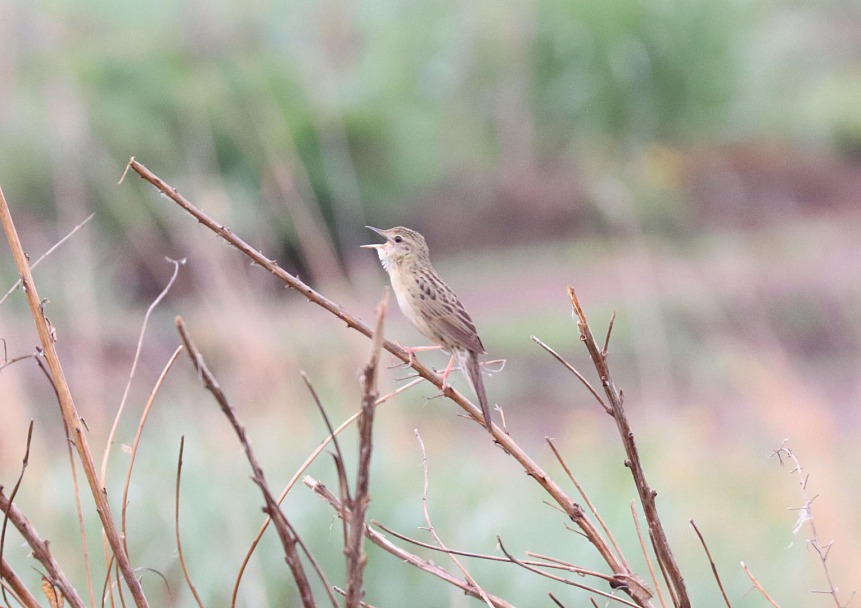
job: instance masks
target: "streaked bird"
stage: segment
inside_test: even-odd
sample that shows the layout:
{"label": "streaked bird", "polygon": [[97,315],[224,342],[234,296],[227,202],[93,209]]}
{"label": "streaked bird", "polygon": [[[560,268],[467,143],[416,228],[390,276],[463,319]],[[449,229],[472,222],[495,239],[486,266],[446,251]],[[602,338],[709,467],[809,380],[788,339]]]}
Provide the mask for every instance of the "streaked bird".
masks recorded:
{"label": "streaked bird", "polygon": [[407,348],[411,355],[416,351],[442,348],[452,355],[442,377],[444,384],[456,360],[477,396],[486,427],[491,432],[491,416],[483,382],[478,357],[486,353],[472,319],[453,291],[443,282],[430,263],[429,250],[424,237],[416,231],[403,227],[397,227],[386,230],[366,226],[386,239],[385,243],[365,245],[361,247],[376,249],[383,267],[389,275],[393,290],[401,310],[420,333],[435,344],[431,347]]}

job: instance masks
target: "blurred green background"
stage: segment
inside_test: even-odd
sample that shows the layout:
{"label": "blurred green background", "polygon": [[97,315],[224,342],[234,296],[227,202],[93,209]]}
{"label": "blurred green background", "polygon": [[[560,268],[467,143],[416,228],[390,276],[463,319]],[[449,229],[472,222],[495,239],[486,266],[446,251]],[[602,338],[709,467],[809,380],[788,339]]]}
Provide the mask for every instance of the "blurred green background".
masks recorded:
{"label": "blurred green background", "polygon": [[[0,4],[0,179],[26,250],[33,260],[94,211],[96,217],[35,271],[71,385],[99,460],[132,365],[144,312],[172,274],[164,256],[188,259],[170,293],[153,314],[109,464],[108,494],[117,507],[137,422],[155,380],[179,341],[172,320],[181,313],[243,420],[274,487],[285,483],[326,432],[298,373],[308,372],[336,424],[356,410],[367,341],[261,272],[133,175],[116,184],[132,155],[241,237],[367,321],[387,279],[372,253],[357,247],[376,238],[363,225],[407,225],[426,234],[436,267],[470,309],[492,358],[507,359],[505,370],[486,379],[490,398],[503,408],[509,431],[560,483],[564,476],[543,441],[551,435],[619,539],[635,570],[645,576],[628,509],[634,492],[612,424],[576,380],[529,339],[540,336],[592,378],[564,290],[574,285],[598,334],[617,311],[610,359],[695,605],[720,603],[707,561],[687,522],[693,517],[708,540],[734,606],[765,605],[737,564],[743,560],[782,606],[829,605],[820,564],[793,527],[802,501],[796,477],[768,456],[787,437],[807,470],[821,542],[834,541],[828,564],[846,602],[861,573],[861,478],[857,475],[861,392],[861,6],[854,0],[775,2],[676,0],[489,2],[265,2],[8,0]],[[180,359],[157,397],[137,458],[129,504],[129,549],[153,606],[190,606],[173,543],[173,488],[180,435],[186,436],[182,497],[183,541],[192,576],[209,606],[227,605],[239,563],[261,520],[261,502],[238,444],[185,358]],[[532,550],[600,569],[598,558],[514,463],[490,444],[484,432],[423,384],[379,409],[370,516],[423,541],[421,454],[412,429],[420,429],[430,460],[430,509],[437,530],[450,547],[498,555],[497,534],[517,556]],[[62,426],[51,390],[31,359],[0,373],[0,484],[11,488],[19,470],[29,418],[36,420],[32,456],[18,500],[83,595],[87,596]],[[366,600],[377,606],[466,606],[474,601],[371,547]],[[339,523],[309,491],[297,486],[284,507],[337,585],[343,583]],[[547,590],[572,606],[587,597],[513,567],[468,562],[479,584],[517,605],[548,605]],[[297,600],[274,534],[267,534],[239,593],[241,606],[294,605]],[[0,332],[9,358],[32,352],[37,339],[20,290],[0,306]],[[11,530],[3,554],[36,590],[40,578],[19,539]],[[386,335],[409,345],[422,340],[398,312],[391,313]],[[85,496],[91,555],[99,556],[99,536],[91,500]],[[12,287],[18,273],[7,249],[0,257],[1,285]],[[310,474],[334,486],[331,458],[321,457]],[[384,368],[381,387],[392,391],[406,372]],[[105,570],[99,557],[92,559],[96,596]],[[448,567],[445,557],[415,550]],[[442,354],[421,357],[442,366]]]}

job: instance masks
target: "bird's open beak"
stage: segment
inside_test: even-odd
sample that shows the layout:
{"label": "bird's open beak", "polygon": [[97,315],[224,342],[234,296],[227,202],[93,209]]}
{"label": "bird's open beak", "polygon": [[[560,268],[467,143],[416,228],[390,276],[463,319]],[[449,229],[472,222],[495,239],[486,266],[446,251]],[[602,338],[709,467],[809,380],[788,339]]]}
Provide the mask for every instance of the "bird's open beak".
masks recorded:
{"label": "bird's open beak", "polygon": [[389,238],[385,234],[383,230],[370,226],[365,227],[379,234],[387,239],[387,243],[367,244],[359,247],[366,248],[371,248],[378,249],[384,247],[388,244]]}

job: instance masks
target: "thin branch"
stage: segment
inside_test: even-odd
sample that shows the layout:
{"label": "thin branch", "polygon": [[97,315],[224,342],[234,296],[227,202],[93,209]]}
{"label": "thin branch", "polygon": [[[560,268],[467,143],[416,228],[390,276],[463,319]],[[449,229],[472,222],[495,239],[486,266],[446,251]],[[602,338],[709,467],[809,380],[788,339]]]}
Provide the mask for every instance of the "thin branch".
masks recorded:
{"label": "thin branch", "polygon": [[[229,229],[218,223],[186,199],[170,186],[132,157],[129,165],[135,172],[195,218],[199,222],[290,287],[343,322],[349,328],[369,337],[373,334],[371,328],[337,304],[316,291],[266,257],[237,236]],[[607,563],[611,570],[625,580],[626,590],[641,606],[649,606],[650,591],[644,581],[629,571],[617,558],[579,506],[562,489],[504,430],[491,424],[493,439],[505,453],[516,459],[525,470],[560,506],[568,516],[574,520]],[[444,395],[459,406],[478,424],[483,425],[481,412],[476,406],[450,385],[444,385],[443,379],[397,344],[386,340],[383,344],[383,348],[408,365],[420,376],[441,390]]]}
{"label": "thin branch", "polygon": [[[446,548],[420,541],[395,531],[378,521],[371,520],[371,524],[388,534],[413,545],[446,554],[505,563],[516,563],[506,556],[499,556]],[[568,571],[583,576],[592,576],[611,583],[615,582],[615,577],[603,573],[579,567],[559,559],[531,552],[527,552],[530,556],[543,561],[519,560],[523,563],[535,566]]]}
{"label": "thin branch", "polygon": [[612,409],[607,405],[594,388],[584,376],[557,352],[535,336],[531,336],[532,340],[548,352],[574,374],[596,399],[608,414],[612,415]]}
{"label": "thin branch", "polygon": [[[346,597],[346,591],[338,586],[334,586],[334,591],[341,595],[342,596]],[[372,605],[367,603],[363,601],[361,601],[358,605],[362,608],[374,608]]]}
{"label": "thin branch", "polygon": [[[14,503],[15,498],[22,482],[28,464],[34,425],[34,422],[31,418],[28,428],[25,451],[20,472],[11,492],[9,498],[9,504]],[[8,523],[8,512],[4,512],[2,527],[0,530],[0,560],[3,560],[7,527]],[[8,605],[9,603],[6,593],[5,587],[0,588],[4,602]],[[0,491],[2,491],[2,486],[0,486]]]}
{"label": "thin branch", "polygon": [[[26,608],[41,608],[39,603],[20,578],[6,561],[0,557],[0,586],[3,586],[4,591],[8,588],[18,602]],[[8,600],[4,600],[6,601],[8,606]]]}
{"label": "thin branch", "polygon": [[76,448],[89,484],[99,517],[111,548],[117,557],[123,577],[131,592],[137,608],[147,607],[148,603],[127,557],[122,551],[122,545],[107,498],[107,494],[97,474],[87,439],[56,350],[52,329],[45,315],[29,263],[15,228],[5,197],[0,188],[0,219],[13,253],[30,309],[36,325],[42,347],[58,392],[63,416],[73,435]]}
{"label": "thin branch", "polygon": [[[344,466],[345,461],[327,413],[309,377],[304,371],[300,371],[300,375],[309,391],[310,392],[332,440],[335,450],[335,459],[339,490],[342,500],[349,501],[351,496]],[[346,522],[343,522],[343,541],[346,547],[348,535],[347,526]]]}
{"label": "thin branch", "polygon": [[[458,578],[450,572],[428,560],[419,557],[392,543],[382,534],[366,525],[364,531],[366,538],[379,547],[412,566],[431,574],[462,590],[466,594],[479,599],[476,589],[466,581]],[[352,515],[345,509],[337,497],[323,484],[318,482],[309,476],[305,476],[302,482],[329,503],[335,510],[339,517],[348,518]],[[511,604],[500,598],[488,594],[493,608],[514,608]]]}
{"label": "thin branch", "polygon": [[[51,247],[30,265],[31,270],[36,268],[40,263],[70,238],[93,218],[96,212],[92,212],[87,218],[77,225],[61,239]],[[0,300],[0,305],[17,289],[21,286],[22,283],[20,277]]]}
{"label": "thin branch", "polygon": [[715,579],[720,590],[727,608],[732,608],[719,576],[717,569],[704,538],[693,520],[691,518],[690,523],[701,543],[706,554]]}
{"label": "thin branch", "polygon": [[[86,531],[78,481],[77,469],[74,457],[73,441],[70,435],[68,426],[61,414],[66,442],[65,441],[72,479],[72,485],[75,498],[76,512],[82,547],[82,555],[91,605],[95,607],[95,598],[90,563]],[[59,404],[59,394],[49,371],[41,358],[35,356],[35,361],[49,383]]]}
{"label": "thin branch", "polygon": [[497,537],[497,541],[502,551],[511,561],[529,571],[544,577],[587,591],[618,602],[626,606],[637,608],[637,605],[627,600],[578,582],[551,574],[529,565],[523,561],[516,558],[510,553],[505,548],[500,537]]}
{"label": "thin branch", "polygon": [[556,447],[551,438],[547,437],[544,439],[548,444],[571,482],[572,482],[603,530],[612,544],[621,563],[625,564],[626,567],[630,567],[620,547],[616,541],[609,528],[571,471],[566,462]]}
{"label": "thin branch", "polygon": [[631,500],[631,513],[637,536],[653,585],[655,589],[662,608],[668,608],[662,591],[661,586],[657,578],[651,558],[644,538],[643,537],[636,507],[636,500]]}
{"label": "thin branch", "polygon": [[30,521],[6,495],[0,486],[0,510],[7,516],[9,520],[30,547],[34,558],[41,563],[46,570],[53,585],[59,588],[72,608],[84,608],[85,604],[78,595],[74,588],[61,569],[50,550],[49,543],[41,538]]}
{"label": "thin branch", "polygon": [[127,520],[128,494],[130,486],[131,477],[137,453],[145,424],[152,406],[159,391],[170,370],[184,348],[180,345],[176,349],[163,369],[154,386],[151,392],[140,419],[132,447],[125,481],[123,489],[123,496],[121,505],[121,526],[125,551],[128,555],[128,537],[126,524]]}
{"label": "thin branch", "polygon": [[184,442],[184,434],[181,438],[177,467],[175,497],[175,532],[178,555],[184,577],[197,604],[200,608],[204,608],[204,605],[191,578],[184,556],[181,539],[180,530],[180,494],[181,476],[183,460]]}
{"label": "thin branch", "polygon": [[[279,506],[311,464],[328,445],[345,429],[358,419],[361,414],[361,409],[344,421],[341,425],[328,435],[314,451],[310,454],[288,482],[277,501]],[[272,518],[267,516],[252,542],[245,556],[235,581],[231,602],[231,608],[235,608],[238,596],[238,591],[246,568]],[[377,399],[375,403],[376,407],[418,384],[425,379],[417,378],[407,384]]]}
{"label": "thin branch", "polygon": [[793,533],[797,533],[806,523],[809,527],[812,536],[807,541],[808,546],[812,547],[818,556],[829,588],[827,591],[813,591],[817,593],[825,594],[831,596],[837,608],[843,608],[847,605],[841,603],[838,596],[838,588],[833,581],[827,560],[832,543],[823,546],[819,538],[811,505],[817,496],[810,497],[807,488],[809,477],[792,450],[786,446],[786,440],[784,440],[783,445],[772,453],[772,456],[777,456],[782,466],[784,457],[794,464],[792,471],[797,474],[803,501],[803,505],[793,510],[798,510],[799,514]]}
{"label": "thin branch", "polygon": [[751,580],[754,586],[763,596],[769,603],[773,608],[781,608],[760,584],[753,574],[745,564],[744,562],[740,562],[740,565]]}
{"label": "thin branch", "polygon": [[612,331],[616,317],[616,311],[614,310],[612,314],[610,319],[606,336],[603,348],[601,352],[606,359],[608,352],[609,347],[609,343]]}
{"label": "thin branch", "polygon": [[[414,428],[414,433],[418,440],[421,450],[422,457],[423,477],[422,509],[428,531],[433,537],[439,547],[447,552],[448,550],[441,538],[437,533],[433,525],[429,514],[428,503],[428,490],[429,486],[428,461],[424,443],[418,430]],[[492,608],[492,604],[487,594],[482,587],[478,584],[453,553],[447,553],[450,558],[461,572],[468,583],[474,588],[481,599]]]}
{"label": "thin branch", "polygon": [[358,608],[364,595],[363,582],[363,573],[368,558],[363,549],[364,530],[367,511],[369,504],[370,465],[372,450],[372,437],[375,403],[379,395],[377,387],[377,371],[383,338],[383,329],[390,293],[387,286],[376,310],[376,319],[369,359],[360,376],[360,383],[362,391],[361,412],[358,423],[359,441],[359,454],[354,499],[350,499],[348,494],[341,500],[351,512],[349,537],[345,548],[347,585],[346,608]]}
{"label": "thin branch", "polygon": [[271,516],[285,553],[285,558],[298,589],[304,608],[312,608],[316,606],[312,590],[297,550],[297,534],[279,507],[270,491],[263,472],[251,447],[244,428],[239,422],[232,407],[228,401],[220,386],[206,365],[201,354],[193,343],[181,317],[176,317],[176,325],[191,360],[205,387],[213,396],[230,423],[245,451],[246,457],[253,471],[252,479],[261,491],[265,502],[265,511]]}
{"label": "thin branch", "polygon": [[145,314],[141,326],[132,365],[121,400],[105,445],[101,466],[101,480],[105,480],[111,447],[114,441],[114,437],[124,410],[130,390],[131,385],[136,372],[149,319],[154,309],[167,295],[177,278],[180,266],[185,263],[184,259],[176,261],[166,257],[166,260],[174,265],[172,276],[163,289],[150,305]]}
{"label": "thin branch", "polygon": [[580,335],[591,357],[612,410],[612,415],[615,422],[627,456],[626,465],[631,471],[650,531],[650,536],[659,564],[667,574],[671,595],[678,599],[678,608],[690,608],[690,602],[685,585],[683,576],[671,549],[656,506],[656,492],[648,484],[639,456],[632,430],[625,414],[622,395],[613,382],[605,356],[599,349],[587,321],[583,310],[573,288],[569,286],[568,295],[577,318]]}

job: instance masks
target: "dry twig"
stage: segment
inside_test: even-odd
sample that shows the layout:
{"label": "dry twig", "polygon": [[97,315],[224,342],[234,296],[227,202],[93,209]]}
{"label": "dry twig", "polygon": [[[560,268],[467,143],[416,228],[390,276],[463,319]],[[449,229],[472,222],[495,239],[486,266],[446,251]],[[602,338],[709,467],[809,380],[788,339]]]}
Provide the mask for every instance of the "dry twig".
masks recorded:
{"label": "dry twig", "polygon": [[372,434],[375,404],[379,395],[377,387],[377,371],[383,339],[383,327],[389,299],[390,289],[386,288],[377,308],[375,326],[369,359],[360,376],[360,382],[362,391],[361,412],[358,423],[359,443],[359,455],[354,498],[342,500],[352,514],[349,523],[349,535],[344,549],[347,565],[346,608],[358,608],[364,595],[363,584],[363,573],[367,558],[363,548],[365,521],[369,504],[370,462],[372,450]]}
{"label": "dry twig", "polygon": [[200,608],[204,608],[203,603],[192,580],[185,560],[181,541],[179,520],[180,518],[180,490],[182,466],[183,462],[182,458],[184,449],[184,434],[181,438],[177,467],[175,497],[175,532],[178,556],[185,580],[189,587],[197,604]]}
{"label": "dry twig", "polygon": [[83,431],[83,424],[78,413],[54,344],[55,338],[53,330],[45,315],[28,260],[16,231],[5,197],[0,188],[0,218],[15,259],[29,306],[37,328],[42,348],[50,370],[52,379],[57,391],[64,420],[71,430],[75,445],[91,491],[101,523],[109,544],[117,559],[124,580],[129,589],[138,608],[148,607],[148,603],[139,582],[123,549],[108,500],[106,490],[98,476],[86,436]]}
{"label": "dry twig", "polygon": [[264,509],[272,518],[285,553],[285,558],[295,582],[304,608],[312,608],[316,605],[309,581],[297,549],[300,542],[297,534],[278,506],[268,486],[263,472],[251,447],[244,428],[239,422],[232,407],[212,374],[206,365],[201,354],[193,343],[181,317],[176,317],[176,325],[189,356],[205,387],[213,396],[230,423],[244,449],[245,453],[253,472],[252,480],[260,489],[265,501]]}
{"label": "dry twig", "polygon": [[624,411],[622,395],[613,382],[609,369],[606,356],[607,344],[602,351],[597,344],[586,319],[584,312],[573,288],[569,287],[568,292],[578,323],[581,339],[586,346],[597,372],[612,410],[612,414],[627,455],[626,465],[631,471],[634,481],[647,521],[654,550],[661,568],[666,573],[671,594],[675,599],[679,608],[690,608],[690,602],[682,575],[668,542],[656,505],[657,492],[650,487],[646,479],[632,431]]}
{"label": "dry twig", "polygon": [[732,608],[721,581],[715,564],[704,538],[700,532],[693,519],[691,518],[690,523],[701,543],[709,561],[713,574],[721,593],[727,608]]}
{"label": "dry twig", "polygon": [[[358,410],[327,436],[314,451],[310,454],[288,482],[277,501],[279,505],[312,463],[326,447],[345,429],[358,419],[362,410]],[[231,602],[231,608],[236,606],[239,588],[246,568],[258,544],[272,519],[267,516],[264,522],[261,526],[247,551],[235,581]],[[386,402],[423,381],[422,377],[416,379],[377,399],[374,405],[376,407]]]}
{"label": "dry twig", "polygon": [[769,603],[773,608],[781,608],[779,606],[762,586],[749,569],[744,562],[740,562],[740,565],[751,580],[754,586],[763,596]]}
{"label": "dry twig", "polygon": [[152,390],[142,413],[138,426],[131,450],[125,483],[123,489],[123,494],[121,512],[121,526],[125,550],[128,555],[128,536],[126,523],[127,519],[128,495],[132,472],[134,465],[143,430],[150,411],[156,397],[167,375],[175,362],[181,353],[183,347],[180,345],[176,349],[163,369]]}
{"label": "dry twig", "polygon": [[428,490],[429,484],[428,465],[428,461],[424,443],[417,429],[414,432],[420,445],[422,455],[423,477],[422,509],[427,527],[427,531],[432,535],[439,548],[446,552],[463,575],[465,579],[476,591],[478,595],[486,604],[492,608],[492,604],[486,592],[477,583],[457,558],[454,553],[449,552],[433,525],[429,514],[428,503]]}
{"label": "dry twig", "polygon": [[0,486],[0,509],[18,531],[30,547],[34,558],[44,566],[53,585],[58,587],[72,608],[84,608],[85,604],[78,595],[72,584],[66,577],[50,551],[49,543],[41,538],[30,521],[6,495]]}
{"label": "dry twig", "polygon": [[837,608],[845,608],[846,604],[841,603],[838,596],[838,588],[833,581],[827,561],[833,541],[823,545],[819,538],[812,510],[812,503],[818,496],[810,496],[807,489],[807,485],[809,477],[792,450],[787,445],[785,439],[783,445],[772,453],[772,457],[776,455],[782,466],[786,458],[794,464],[792,472],[797,474],[803,502],[802,506],[790,510],[797,510],[799,514],[793,533],[798,533],[806,523],[810,529],[811,537],[805,541],[816,553],[820,561],[828,587],[828,591],[813,591],[817,593],[831,596]]}
{"label": "dry twig", "polygon": [[[366,525],[363,530],[366,538],[379,547],[407,563],[445,581],[450,584],[459,588],[468,595],[478,598],[477,590],[467,581],[460,579],[445,569],[433,563],[407,551],[391,542],[382,534]],[[309,476],[302,479],[304,484],[329,503],[335,510],[339,517],[344,518],[351,517],[350,511],[346,510],[339,500],[324,484],[320,483]],[[513,608],[513,606],[504,600],[488,594],[491,603],[494,608]]]}

